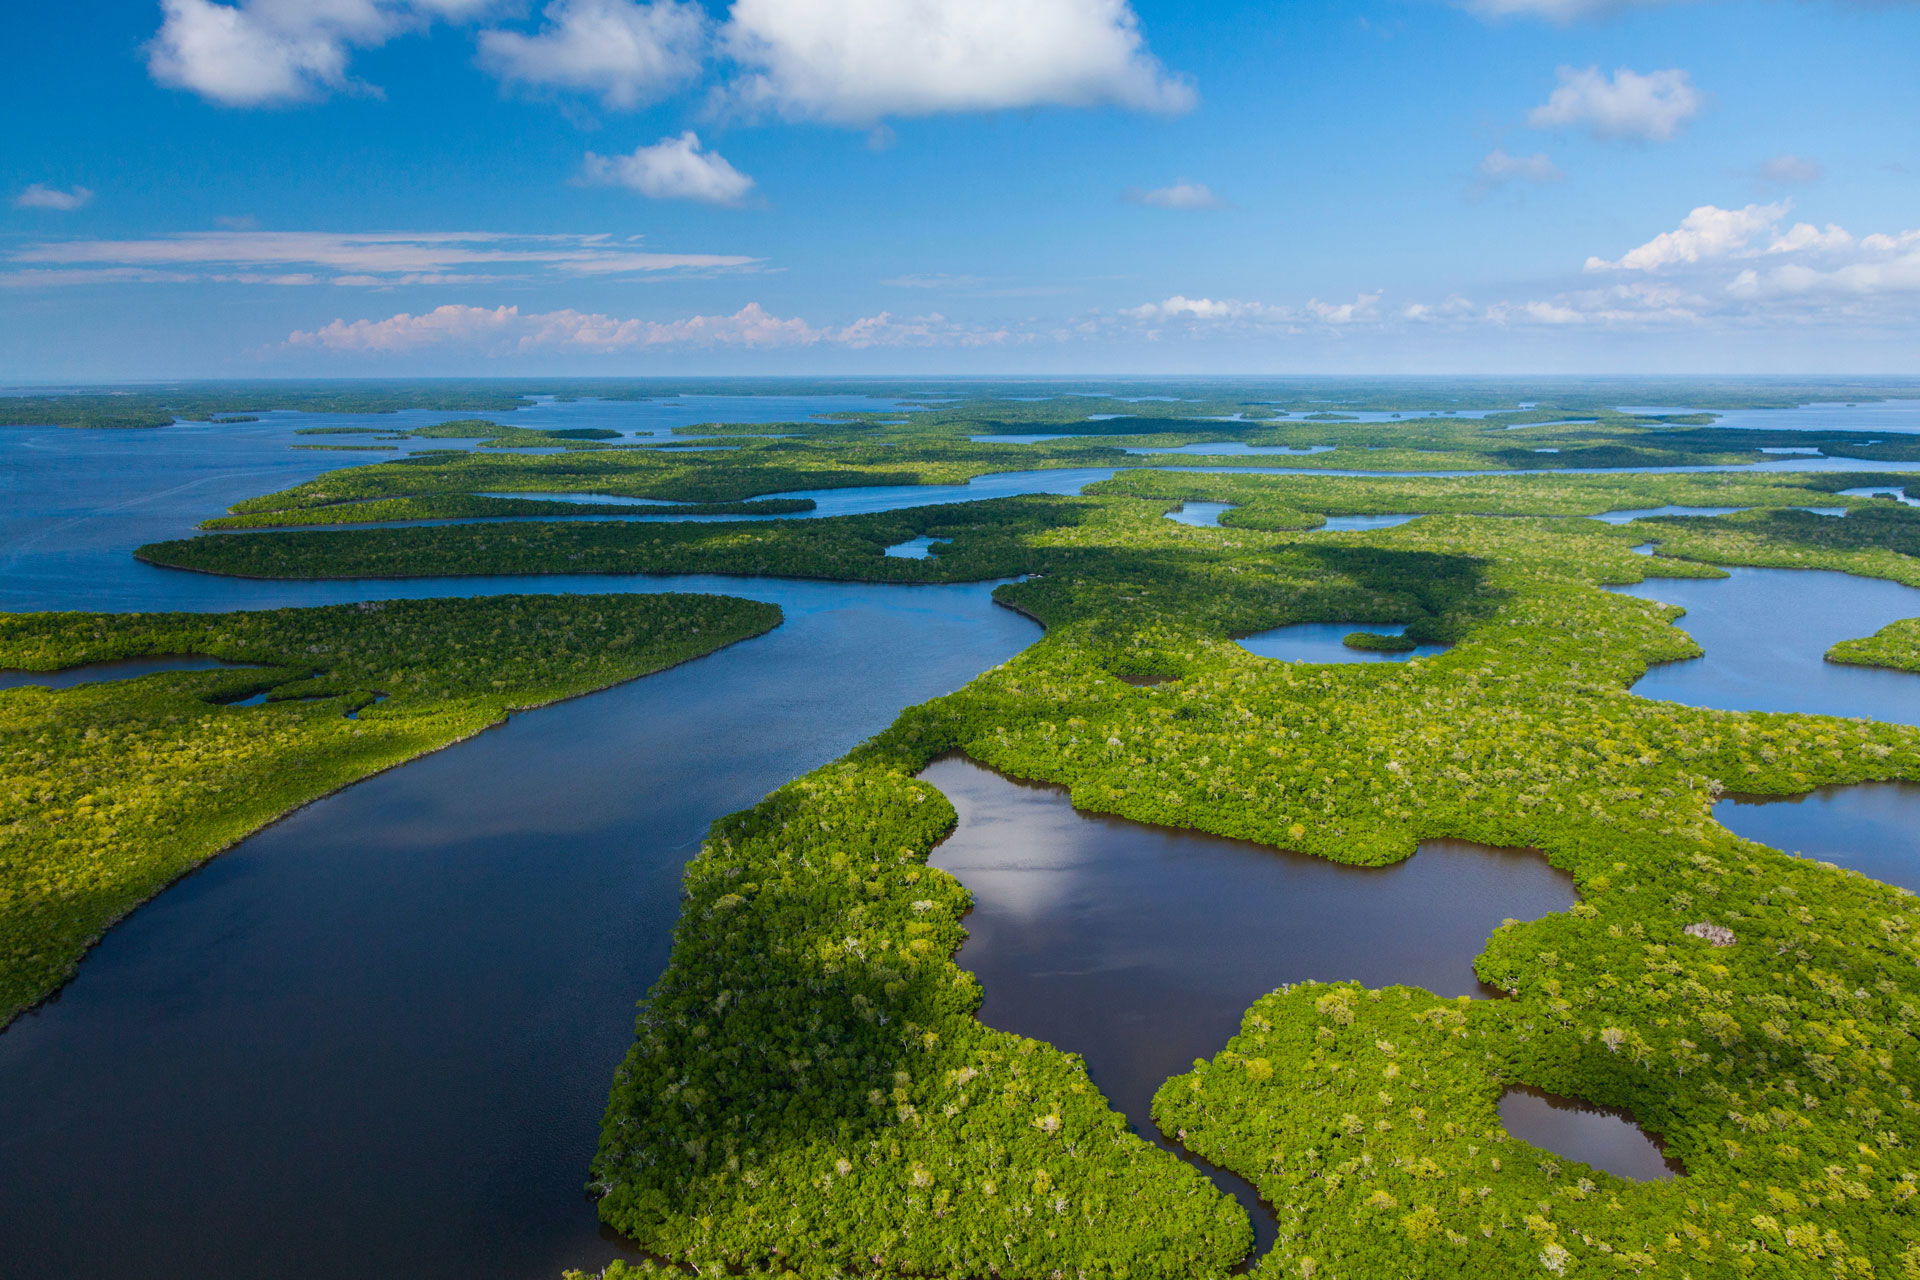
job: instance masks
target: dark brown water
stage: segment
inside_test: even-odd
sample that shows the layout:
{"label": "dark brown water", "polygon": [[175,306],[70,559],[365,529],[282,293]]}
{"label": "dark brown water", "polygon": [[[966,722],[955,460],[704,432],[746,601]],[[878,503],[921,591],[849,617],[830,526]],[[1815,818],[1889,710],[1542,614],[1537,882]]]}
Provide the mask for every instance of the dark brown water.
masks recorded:
{"label": "dark brown water", "polygon": [[1509,1133],[1543,1149],[1572,1158],[1618,1176],[1639,1181],[1663,1180],[1684,1174],[1684,1168],[1625,1113],[1526,1086],[1511,1088],[1497,1104],[1501,1121]]}
{"label": "dark brown water", "polygon": [[[1142,1134],[1168,1146],[1150,1120],[1150,1098],[1164,1081],[1223,1048],[1253,1001],[1281,985],[1308,980],[1359,980],[1373,986],[1407,982],[1449,996],[1481,992],[1471,963],[1504,918],[1532,918],[1568,907],[1577,899],[1570,878],[1534,853],[1448,840],[1425,841],[1415,857],[1389,868],[1358,868],[1249,842],[1075,811],[1063,788],[1013,781],[963,756],[938,760],[920,775],[947,795],[960,815],[957,828],[929,860],[960,879],[975,899],[958,963],[977,974],[984,987],[983,1022],[1082,1054],[1095,1083]],[[1219,1181],[1247,1203],[1252,1195],[1237,1178]],[[1272,1238],[1270,1221],[1254,1212],[1262,1247]]]}

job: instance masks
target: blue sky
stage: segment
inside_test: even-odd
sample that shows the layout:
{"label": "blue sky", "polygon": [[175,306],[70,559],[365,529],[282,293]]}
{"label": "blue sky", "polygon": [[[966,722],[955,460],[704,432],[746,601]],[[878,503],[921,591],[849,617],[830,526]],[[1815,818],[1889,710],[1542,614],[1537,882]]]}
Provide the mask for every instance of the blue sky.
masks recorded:
{"label": "blue sky", "polygon": [[10,138],[0,171],[0,377],[10,381],[266,375],[1055,372],[1920,372],[1920,5],[1907,0],[1410,0],[1186,4],[1149,0],[556,0],[89,0],[5,6],[0,28],[16,57],[4,94]]}

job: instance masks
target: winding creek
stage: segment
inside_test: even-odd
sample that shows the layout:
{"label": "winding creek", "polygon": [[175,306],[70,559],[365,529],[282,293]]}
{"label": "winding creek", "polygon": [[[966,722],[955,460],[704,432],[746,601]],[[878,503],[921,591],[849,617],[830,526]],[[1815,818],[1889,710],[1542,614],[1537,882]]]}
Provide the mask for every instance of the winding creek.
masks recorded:
{"label": "winding creek", "polygon": [[[173,572],[133,561],[134,545],[181,535],[230,504],[373,456],[286,448],[301,425],[411,426],[459,415],[267,415],[261,423],[124,432],[12,429],[0,435],[0,609],[214,610],[517,591],[718,591],[781,604],[788,621],[776,631],[667,672],[513,718],[503,727],[348,788],[257,833],[112,929],[59,997],[0,1034],[0,1275],[244,1276],[546,1279],[620,1255],[581,1190],[611,1072],[629,1040],[632,1004],[665,963],[682,867],[711,821],[851,747],[907,706],[955,688],[1037,637],[1033,623],[990,602],[991,583],[931,588],[643,574],[270,583]],[[1059,790],[1014,782],[959,757],[926,771],[962,812],[959,829],[933,855],[976,896],[960,961],[983,979],[986,1021],[1078,1051],[1117,1108],[1156,1142],[1147,1104],[1158,1083],[1224,1043],[1250,1000],[1281,983],[1317,977],[1416,983],[1450,995],[1477,991],[1470,964],[1499,920],[1565,908],[1572,886],[1535,854],[1438,841],[1392,869],[1352,868],[1256,845],[1074,812]],[[1860,714],[1920,724],[1920,677],[1822,663],[1825,646],[1920,612],[1920,591],[1835,574],[1737,569],[1727,581],[1659,580],[1624,590],[1682,605],[1708,656],[1652,671],[1635,691],[1698,705]],[[1920,788],[1857,788],[1795,802],[1724,802],[1719,815],[1736,831],[1912,886]],[[644,436],[703,421],[769,421],[885,402],[833,396],[546,405],[502,417],[517,426],[610,426]],[[1112,467],[985,476],[967,485],[811,491],[825,515],[1028,493],[1074,493]],[[1403,659],[1340,648],[1346,624],[1272,656],[1326,661]],[[0,677],[0,686],[105,678],[82,668],[61,676]],[[1788,458],[1755,469],[1825,468],[1833,460]]]}

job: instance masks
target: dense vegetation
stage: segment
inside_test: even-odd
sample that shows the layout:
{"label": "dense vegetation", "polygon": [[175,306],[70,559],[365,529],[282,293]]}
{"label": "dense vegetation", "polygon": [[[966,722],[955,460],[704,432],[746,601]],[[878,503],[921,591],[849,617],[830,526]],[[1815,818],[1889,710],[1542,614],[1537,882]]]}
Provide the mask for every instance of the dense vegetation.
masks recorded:
{"label": "dense vegetation", "polygon": [[175,421],[253,420],[246,415],[268,410],[289,410],[320,413],[382,413],[413,409],[507,411],[532,403],[523,392],[480,381],[390,382],[333,381],[309,383],[275,381],[268,383],[201,383],[159,387],[99,389],[81,388],[70,393],[0,396],[0,425],[46,425],[99,428],[150,428],[167,426]]}
{"label": "dense vegetation", "polygon": [[[1049,571],[999,594],[1049,624],[1049,638],[957,694],[912,710],[876,741],[721,824],[688,874],[689,907],[615,1089],[595,1178],[608,1221],[664,1254],[703,1262],[952,1274],[1215,1274],[1232,1234],[1182,1170],[1112,1127],[1071,1057],[979,1027],[972,981],[949,961],[965,896],[923,859],[953,818],[942,797],[911,779],[936,754],[957,748],[1011,774],[1069,786],[1079,807],[1238,836],[1358,864],[1394,862],[1432,836],[1534,848],[1574,876],[1584,898],[1572,911],[1498,931],[1477,966],[1510,1000],[1445,1002],[1422,992],[1311,986],[1267,997],[1226,1052],[1161,1090],[1155,1115],[1195,1151],[1251,1179],[1277,1207],[1283,1232],[1261,1275],[1461,1274],[1492,1266],[1571,1275],[1588,1268],[1680,1276],[1904,1275],[1919,1263],[1920,1107],[1915,1100],[1920,904],[1902,890],[1736,839],[1710,817],[1722,789],[1769,793],[1920,774],[1920,731],[1868,722],[1702,710],[1646,701],[1626,691],[1647,665],[1697,652],[1665,606],[1599,590],[1644,574],[1718,572],[1630,553],[1644,531],[1575,520],[1438,516],[1360,535],[1189,529],[1126,504],[1021,538]],[[1633,1184],[1530,1147],[1500,1130],[1493,1103],[1514,1082],[1627,1108],[1666,1138],[1689,1172],[1673,1184]],[[1225,637],[1293,620],[1399,621],[1454,648],[1404,665],[1322,666],[1258,660]],[[1112,677],[1144,670],[1183,677],[1148,693]],[[1701,921],[1733,930],[1730,948],[1686,934]]]}
{"label": "dense vegetation", "polygon": [[1840,642],[1831,647],[1826,655],[1829,660],[1843,663],[1884,667],[1911,672],[1920,672],[1920,618],[1898,620],[1883,627],[1871,636]]}
{"label": "dense vegetation", "polygon": [[[532,430],[475,419],[457,419],[410,432],[414,436],[478,438],[493,451],[426,453],[329,473],[289,489],[240,503],[215,528],[340,523],[349,504],[364,504],[354,521],[454,518],[489,514],[490,494],[596,494],[650,501],[726,504],[801,491],[872,486],[962,483],[990,473],[1055,468],[1287,468],[1304,472],[1435,473],[1568,472],[1592,468],[1668,468],[1745,465],[1765,460],[1768,447],[1814,447],[1834,456],[1891,461],[1920,461],[1920,437],[1877,438],[1861,432],[1727,431],[1688,423],[1709,421],[1696,415],[1632,416],[1605,410],[1513,409],[1482,418],[1413,417],[1397,421],[1328,420],[1339,415],[1282,416],[1241,402],[1232,421],[1211,421],[1231,405],[1214,400],[1154,404],[1149,417],[1133,402],[1061,397],[1049,400],[935,405],[900,416],[848,412],[804,423],[687,426],[682,435],[731,438],[724,450],[683,451],[652,440],[615,442],[616,431],[598,428]],[[1436,510],[1495,510],[1513,491],[1465,485],[1455,493],[1435,489]],[[1364,488],[1302,485],[1264,495],[1267,514],[1234,513],[1229,522],[1262,519],[1282,528],[1285,494],[1364,493]],[[1112,492],[1199,496],[1202,489],[1171,471],[1159,480],[1133,475]],[[1574,487],[1542,506],[1543,515],[1605,510],[1582,503],[1605,489]],[[1048,426],[1064,438],[1025,443],[972,439],[976,434]],[[1165,451],[1210,442],[1294,451],[1280,454],[1187,454]],[[1123,411],[1112,417],[1087,417],[1099,407]],[[1293,517],[1297,527],[1317,522],[1311,514]],[[1751,472],[1746,478],[1764,486],[1770,475]]]}
{"label": "dense vegetation", "polygon": [[[26,685],[0,694],[0,1025],[57,987],[100,932],[174,878],[282,813],[356,780],[479,731],[516,710],[587,692],[694,657],[777,625],[776,607],[727,597],[654,595],[521,597],[395,602],[229,614],[0,614],[0,667],[42,671],[133,656],[195,654],[260,665],[258,669],[159,674],[57,690]],[[243,709],[222,705],[263,691],[267,702]]]}
{"label": "dense vegetation", "polygon": [[[1215,501],[1236,504],[1220,518],[1224,527],[1278,530],[1319,528],[1330,515],[1453,514],[1591,516],[1613,511],[1648,510],[1666,506],[1693,508],[1738,507],[1748,508],[1841,507],[1864,511],[1908,510],[1885,498],[1842,496],[1840,490],[1901,483],[1908,478],[1897,473],[1825,472],[1470,476],[1416,478],[1252,476],[1130,471],[1089,487],[1087,492],[1176,501]],[[1690,518],[1674,516],[1665,527]]]}

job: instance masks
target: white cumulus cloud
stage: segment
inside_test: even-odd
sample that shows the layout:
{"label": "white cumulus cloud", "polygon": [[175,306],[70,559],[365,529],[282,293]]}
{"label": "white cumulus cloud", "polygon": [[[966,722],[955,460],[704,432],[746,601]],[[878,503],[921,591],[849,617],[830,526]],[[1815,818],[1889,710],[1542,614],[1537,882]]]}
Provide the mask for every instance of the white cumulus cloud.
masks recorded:
{"label": "white cumulus cloud", "polygon": [[737,205],[756,184],[719,154],[705,150],[696,134],[689,131],[624,155],[606,156],[590,152],[585,157],[583,180],[591,184],[622,186],[656,199],[685,199],[720,205]]}
{"label": "white cumulus cloud", "polygon": [[1677,229],[1659,235],[1616,259],[1589,258],[1589,271],[1632,271],[1651,275],[1683,273],[1698,295],[1720,298],[1719,306],[1744,305],[1748,315],[1790,314],[1799,320],[1856,317],[1864,306],[1910,310],[1920,295],[1920,229],[1860,235],[1834,223],[1786,222],[1791,205],[1785,201],[1733,209],[1705,205],[1690,212]]}
{"label": "white cumulus cloud", "polygon": [[1697,207],[1685,217],[1678,228],[1660,234],[1613,260],[1590,256],[1585,263],[1588,271],[1607,270],[1654,271],[1678,264],[1691,264],[1707,259],[1725,257],[1748,248],[1757,237],[1773,231],[1791,207],[1785,203],[1770,204],[1751,204],[1740,209],[1726,209],[1710,205]]}
{"label": "white cumulus cloud", "polygon": [[239,0],[231,5],[210,0],[162,0],[162,26],[147,48],[149,70],[155,80],[229,106],[263,106],[301,101],[349,85],[347,70],[352,48],[379,45],[401,32],[441,18],[462,20],[487,7],[483,0]]}
{"label": "white cumulus cloud", "polygon": [[16,195],[13,201],[14,207],[60,211],[72,211],[80,209],[90,202],[95,194],[92,189],[77,185],[65,190],[38,183],[29,185]]}
{"label": "white cumulus cloud", "polygon": [[1578,68],[1562,66],[1558,71],[1560,83],[1545,103],[1531,110],[1527,122],[1536,129],[1583,128],[1596,138],[1653,141],[1670,140],[1705,107],[1705,99],[1684,69],[1672,68],[1643,73],[1620,67],[1610,78],[1596,67]]}
{"label": "white cumulus cloud", "polygon": [[1136,17],[1126,0],[735,0],[724,35],[727,52],[746,71],[730,92],[738,107],[860,126],[888,117],[1054,105],[1077,107],[1109,105],[1168,112],[1187,110],[1195,99],[1190,85],[1169,73],[1148,51]]}
{"label": "white cumulus cloud", "polygon": [[1205,210],[1220,208],[1223,203],[1208,186],[1183,179],[1169,186],[1150,189],[1130,188],[1125,197],[1133,203],[1154,207],[1178,210]]}
{"label": "white cumulus cloud", "polygon": [[502,29],[483,30],[478,37],[480,66],[512,84],[598,93],[609,107],[628,108],[659,100],[698,76],[709,39],[708,20],[701,6],[676,0],[554,0],[544,9],[545,27],[531,34]]}

